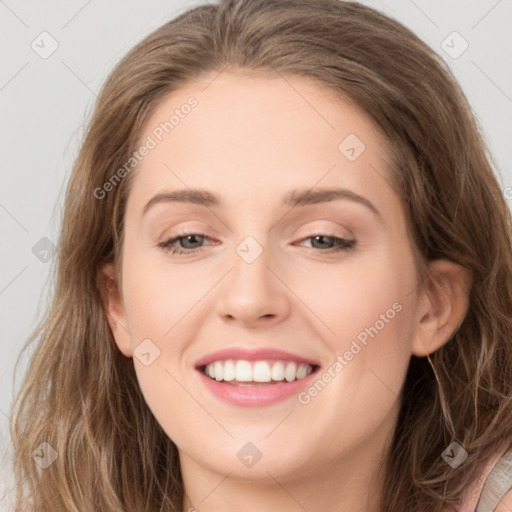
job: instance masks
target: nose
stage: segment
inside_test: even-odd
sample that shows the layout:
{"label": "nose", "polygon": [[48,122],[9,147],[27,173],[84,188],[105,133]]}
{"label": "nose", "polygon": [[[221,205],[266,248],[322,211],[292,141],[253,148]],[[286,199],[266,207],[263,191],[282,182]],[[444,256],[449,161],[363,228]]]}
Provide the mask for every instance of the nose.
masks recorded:
{"label": "nose", "polygon": [[245,327],[270,326],[282,321],[290,315],[290,292],[285,283],[284,276],[280,276],[276,265],[273,265],[268,256],[269,250],[265,249],[253,262],[241,252],[235,252],[233,259],[233,268],[226,277],[219,302],[219,314],[224,320],[233,323],[238,322]]}

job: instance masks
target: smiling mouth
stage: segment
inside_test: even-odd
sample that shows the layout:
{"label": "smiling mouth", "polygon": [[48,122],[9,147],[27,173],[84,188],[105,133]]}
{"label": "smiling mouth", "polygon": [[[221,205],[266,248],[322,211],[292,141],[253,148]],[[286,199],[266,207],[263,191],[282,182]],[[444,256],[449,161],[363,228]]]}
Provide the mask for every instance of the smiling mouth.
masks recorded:
{"label": "smiling mouth", "polygon": [[218,361],[205,365],[198,368],[204,375],[215,381],[238,386],[253,386],[295,382],[305,378],[318,369],[317,365],[301,363],[296,363],[292,361],[277,360],[269,361],[263,360],[259,361],[237,360],[230,359],[228,360]]}

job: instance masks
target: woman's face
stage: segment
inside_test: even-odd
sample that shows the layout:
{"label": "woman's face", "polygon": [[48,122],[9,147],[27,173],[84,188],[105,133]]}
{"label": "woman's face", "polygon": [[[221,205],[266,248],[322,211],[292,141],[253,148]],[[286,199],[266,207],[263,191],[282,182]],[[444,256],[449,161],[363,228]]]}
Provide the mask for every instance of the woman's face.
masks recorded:
{"label": "woman's face", "polygon": [[278,481],[320,474],[341,461],[373,464],[392,435],[399,408],[399,396],[409,361],[418,318],[418,292],[413,254],[399,197],[392,187],[387,147],[371,119],[315,82],[300,77],[268,78],[225,73],[190,85],[169,95],[153,112],[140,139],[140,162],[134,173],[126,210],[122,268],[122,311],[116,316],[124,328],[117,331],[116,342],[125,355],[132,356],[141,390],[156,419],[178,447],[184,472],[199,468],[253,479],[275,477]]}

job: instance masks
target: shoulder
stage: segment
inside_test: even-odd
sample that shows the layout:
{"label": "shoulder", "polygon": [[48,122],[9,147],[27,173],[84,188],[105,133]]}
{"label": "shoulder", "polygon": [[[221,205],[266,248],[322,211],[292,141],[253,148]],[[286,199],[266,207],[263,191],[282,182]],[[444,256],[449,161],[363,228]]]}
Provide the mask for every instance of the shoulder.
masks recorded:
{"label": "shoulder", "polygon": [[496,507],[494,512],[510,512],[512,509],[512,489],[510,489],[503,497]]}
{"label": "shoulder", "polygon": [[510,448],[498,459],[488,477],[483,488],[481,497],[478,503],[477,512],[484,512],[488,511],[499,512],[512,512],[512,451]]}

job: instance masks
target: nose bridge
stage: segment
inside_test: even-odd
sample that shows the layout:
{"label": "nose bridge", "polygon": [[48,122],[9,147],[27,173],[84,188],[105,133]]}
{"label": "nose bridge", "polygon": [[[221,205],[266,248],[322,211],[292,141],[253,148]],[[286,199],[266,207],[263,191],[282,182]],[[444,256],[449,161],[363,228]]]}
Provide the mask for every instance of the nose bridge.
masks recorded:
{"label": "nose bridge", "polygon": [[246,324],[258,321],[263,318],[280,320],[288,314],[289,302],[286,293],[286,288],[274,274],[275,270],[271,270],[273,264],[271,256],[272,252],[267,235],[248,235],[236,246],[233,261],[233,270],[224,289],[220,314],[224,316],[235,318]]}
{"label": "nose bridge", "polygon": [[272,275],[269,269],[271,262],[270,254],[271,250],[267,239],[262,239],[263,235],[247,235],[235,248],[236,256],[234,259],[234,269],[232,278],[233,282],[232,290],[235,290],[241,301],[245,295],[245,300],[255,303],[255,301],[263,302],[268,299],[269,289],[275,289],[275,283],[270,282]]}

